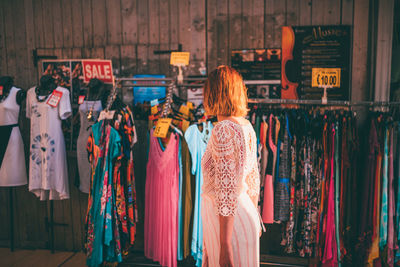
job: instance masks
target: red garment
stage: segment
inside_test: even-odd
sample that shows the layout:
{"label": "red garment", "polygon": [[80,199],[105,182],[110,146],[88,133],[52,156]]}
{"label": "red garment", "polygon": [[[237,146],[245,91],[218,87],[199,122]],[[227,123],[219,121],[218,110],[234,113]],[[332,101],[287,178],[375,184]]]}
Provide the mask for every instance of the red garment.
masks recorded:
{"label": "red garment", "polygon": [[336,239],[335,216],[335,199],[334,201],[335,194],[334,171],[334,165],[335,131],[332,127],[331,143],[330,164],[330,174],[329,181],[328,198],[327,213],[325,219],[326,231],[326,235],[323,256],[322,262],[322,266],[338,266],[337,247]]}
{"label": "red garment", "polygon": [[153,130],[151,130],[150,137],[150,142],[149,157],[147,165],[145,193],[145,210],[144,233],[144,253],[146,257],[159,262],[162,266],[177,267],[178,223],[179,182],[179,167],[178,163],[179,141],[177,134],[171,133],[170,139],[164,151],[158,138],[153,135]]}

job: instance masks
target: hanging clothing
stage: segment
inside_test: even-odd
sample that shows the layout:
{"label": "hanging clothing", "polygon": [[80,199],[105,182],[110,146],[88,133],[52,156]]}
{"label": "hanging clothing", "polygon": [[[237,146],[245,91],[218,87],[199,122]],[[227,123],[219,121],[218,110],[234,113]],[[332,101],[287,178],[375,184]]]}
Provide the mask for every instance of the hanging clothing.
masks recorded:
{"label": "hanging clothing", "polygon": [[138,221],[138,213],[136,197],[136,188],[134,172],[133,149],[134,144],[137,142],[137,136],[135,124],[132,113],[128,106],[124,106],[115,111],[113,121],[112,119],[111,124],[115,130],[117,130],[121,140],[121,155],[114,161],[113,170],[113,183],[116,194],[116,201],[117,219],[120,226],[121,245],[124,255],[128,253],[130,246],[134,244],[136,231],[136,225]]}
{"label": "hanging clothing", "polygon": [[376,170],[376,162],[378,154],[380,150],[380,145],[379,145],[377,128],[374,120],[371,120],[368,141],[369,146],[367,158],[365,162],[365,173],[362,174],[365,176],[361,197],[360,220],[358,243],[357,254],[357,264],[363,264],[367,259],[367,252],[372,242],[372,238],[371,237],[374,230],[373,223],[373,205],[374,201],[375,181],[374,177]]}
{"label": "hanging clothing", "polygon": [[283,132],[283,137],[281,141],[280,145],[278,145],[278,160],[276,178],[275,184],[274,199],[274,220],[278,222],[286,222],[289,218],[289,208],[290,192],[289,188],[291,168],[290,138],[288,117],[286,115],[283,120],[281,131]]}
{"label": "hanging clothing", "polygon": [[333,126],[331,127],[330,144],[331,148],[329,170],[328,190],[327,203],[327,212],[325,221],[326,229],[326,234],[325,243],[322,262],[323,266],[336,266],[338,265],[336,236],[335,217],[335,184],[334,173],[335,171],[334,166],[335,144],[335,130]]}
{"label": "hanging clothing", "polygon": [[179,179],[179,165],[178,161],[179,141],[179,137],[176,133],[171,133],[166,149],[164,148],[160,140],[153,135],[153,128],[150,133],[150,141],[149,156],[147,166],[145,196],[144,249],[144,253],[146,257],[158,262],[163,266],[177,267],[178,224]]}
{"label": "hanging clothing", "polygon": [[[77,141],[77,158],[79,177],[80,179],[79,190],[85,193],[88,193],[90,188],[90,164],[88,160],[88,154],[86,149],[87,141],[90,135],[91,131],[91,126],[96,122],[102,108],[102,104],[100,100],[96,101],[85,101],[79,106],[80,124],[80,128],[79,135]],[[92,111],[92,117],[89,121],[88,116],[88,112]]]}
{"label": "hanging clothing", "polygon": [[396,214],[395,221],[396,229],[396,233],[394,237],[395,241],[395,246],[397,250],[395,256],[395,262],[397,263],[400,259],[400,122],[397,122],[396,125],[397,135],[397,139],[396,162],[395,167],[396,165],[395,179],[397,179],[397,186],[396,207]]}
{"label": "hanging clothing", "polygon": [[394,235],[395,237],[394,228],[394,218],[395,206],[394,201],[395,203],[394,194],[394,174],[393,157],[394,139],[393,134],[394,136],[394,130],[390,125],[389,137],[390,135],[389,142],[389,165],[388,188],[388,230],[387,237],[387,262],[388,266],[393,267],[394,265]]}
{"label": "hanging clothing", "polygon": [[268,150],[268,155],[265,180],[264,185],[264,191],[262,217],[263,222],[271,225],[274,221],[274,186],[273,188],[274,180],[273,178],[275,166],[276,152],[276,147],[274,143],[275,123],[272,113],[269,117],[268,137],[266,141],[266,146]]}
{"label": "hanging clothing", "polygon": [[50,96],[44,99],[36,95],[35,86],[27,91],[26,107],[27,117],[31,120],[30,143],[29,190],[42,200],[60,200],[69,198],[68,172],[64,136],[62,130],[61,120],[67,119],[72,113],[70,101],[70,94],[68,90],[59,86],[54,90],[62,95],[57,106],[53,107],[46,103]]}
{"label": "hanging clothing", "polygon": [[18,123],[20,107],[16,100],[17,94],[21,89],[14,87],[9,90],[9,94],[5,100],[0,103],[0,187],[6,187],[19,186],[27,184],[27,178],[26,171],[24,147]]}
{"label": "hanging clothing", "polygon": [[381,210],[380,215],[381,213],[380,228],[380,237],[379,246],[382,251],[385,247],[387,243],[388,210],[388,175],[389,147],[389,129],[385,128],[384,151],[383,165],[382,196]]}
{"label": "hanging clothing", "polygon": [[122,262],[121,243],[119,233],[119,225],[117,217],[116,202],[116,193],[113,184],[113,162],[121,153],[121,140],[118,133],[114,128],[102,121],[92,126],[92,133],[89,138],[88,143],[88,151],[92,170],[91,183],[91,189],[89,193],[88,206],[88,211],[86,221],[86,229],[87,229],[85,246],[87,253],[87,266],[97,266],[103,263],[103,261],[112,262]]}
{"label": "hanging clothing", "polygon": [[235,266],[259,267],[259,234],[261,230],[260,218],[256,208],[260,185],[259,173],[257,161],[257,139],[251,124],[241,125],[229,120],[225,120],[218,123],[214,129],[208,146],[202,160],[202,168],[204,175],[204,179],[202,199],[202,214],[204,233],[205,256],[203,263],[207,260],[209,266],[219,267],[219,255],[220,251],[219,216],[234,216],[232,243],[234,262]]}
{"label": "hanging clothing", "polygon": [[182,212],[183,234],[182,238],[183,248],[183,258],[187,258],[190,254],[191,248],[192,232],[191,230],[193,226],[193,220],[194,192],[195,178],[191,171],[191,166],[192,166],[190,154],[188,146],[185,139],[182,139],[181,147],[182,163]]}
{"label": "hanging clothing", "polygon": [[211,135],[213,127],[212,123],[209,121],[202,123],[203,130],[201,132],[196,124],[189,126],[185,133],[185,138],[191,155],[192,163],[192,174],[196,176],[195,197],[194,209],[193,222],[193,230],[191,246],[192,255],[196,262],[196,266],[202,266],[203,250],[203,228],[201,214],[202,191],[203,179],[203,174],[201,166],[201,160],[203,156],[207,146],[208,141]]}

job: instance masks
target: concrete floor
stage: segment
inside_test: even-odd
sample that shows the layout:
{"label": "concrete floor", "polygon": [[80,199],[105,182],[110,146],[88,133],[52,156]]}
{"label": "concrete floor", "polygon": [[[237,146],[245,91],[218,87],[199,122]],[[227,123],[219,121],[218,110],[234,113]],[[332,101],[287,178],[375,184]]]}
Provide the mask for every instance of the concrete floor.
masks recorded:
{"label": "concrete floor", "polygon": [[68,252],[60,252],[56,251],[53,255],[49,250],[16,250],[12,253],[9,248],[0,248],[0,267],[34,267],[38,266],[43,267],[82,267],[86,266],[86,258],[84,253]]}

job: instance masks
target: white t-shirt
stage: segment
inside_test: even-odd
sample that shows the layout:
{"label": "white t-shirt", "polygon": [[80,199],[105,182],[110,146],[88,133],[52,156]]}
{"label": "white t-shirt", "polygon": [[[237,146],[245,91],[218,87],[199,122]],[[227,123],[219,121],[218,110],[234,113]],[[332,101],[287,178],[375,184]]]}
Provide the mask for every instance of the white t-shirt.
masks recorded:
{"label": "white t-shirt", "polygon": [[56,90],[62,93],[61,99],[55,108],[47,104],[48,97],[41,102],[36,97],[35,86],[27,91],[27,106],[26,111],[27,118],[31,118],[29,181],[29,190],[42,200],[60,200],[69,198],[69,190],[66,152],[61,120],[68,118],[72,113],[70,101],[70,92],[65,88],[57,86]]}

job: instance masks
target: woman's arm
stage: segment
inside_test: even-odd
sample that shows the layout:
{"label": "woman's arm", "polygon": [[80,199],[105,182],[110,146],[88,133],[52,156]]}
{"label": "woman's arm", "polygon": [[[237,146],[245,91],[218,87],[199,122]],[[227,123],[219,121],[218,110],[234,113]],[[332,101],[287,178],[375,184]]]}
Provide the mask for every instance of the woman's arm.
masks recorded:
{"label": "woman's arm", "polygon": [[219,217],[220,229],[220,255],[219,262],[220,266],[234,267],[233,266],[233,252],[231,243],[233,230],[234,217],[232,216],[224,216],[220,215]]}

